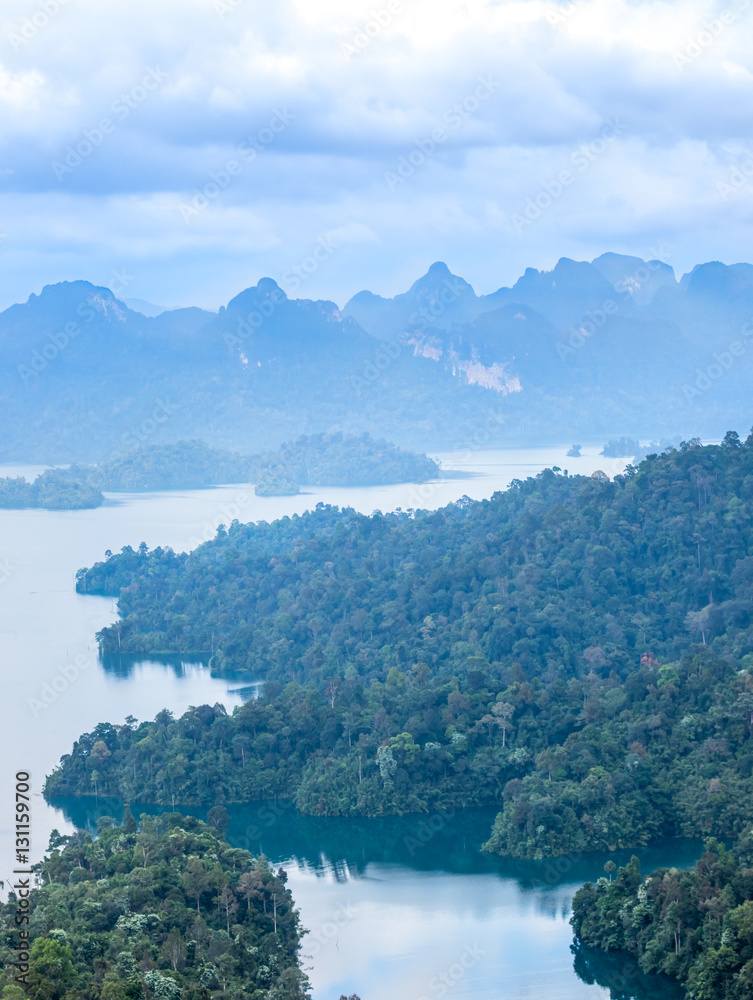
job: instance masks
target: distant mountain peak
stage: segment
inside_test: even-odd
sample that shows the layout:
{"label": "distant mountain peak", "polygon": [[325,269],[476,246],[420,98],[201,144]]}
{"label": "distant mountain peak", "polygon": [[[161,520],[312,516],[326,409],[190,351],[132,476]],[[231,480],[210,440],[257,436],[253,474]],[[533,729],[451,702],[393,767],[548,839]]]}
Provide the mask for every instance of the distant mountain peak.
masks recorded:
{"label": "distant mountain peak", "polygon": [[275,280],[270,277],[262,277],[258,282],[256,288],[262,294],[267,295],[280,293],[284,296],[285,294]]}
{"label": "distant mountain peak", "polygon": [[103,286],[98,286],[86,280],[80,279],[72,281],[63,281],[45,285],[39,295],[32,293],[29,297],[29,302],[37,299],[47,301],[52,301],[61,299],[68,300],[74,295],[78,294],[82,298],[94,293],[115,298],[111,290]]}
{"label": "distant mountain peak", "polygon": [[411,286],[411,290],[423,287],[428,285],[435,286],[450,280],[459,286],[475,295],[471,285],[462,278],[452,273],[446,263],[438,261],[431,265],[425,275],[420,278]]}
{"label": "distant mountain peak", "polygon": [[451,274],[451,273],[446,263],[441,261],[436,261],[429,268],[427,274],[433,276],[444,277]]}
{"label": "distant mountain peak", "polygon": [[247,288],[230,300],[226,308],[230,312],[237,312],[250,311],[262,302],[272,301],[276,303],[286,301],[288,297],[272,277],[263,277],[258,281],[257,285]]}

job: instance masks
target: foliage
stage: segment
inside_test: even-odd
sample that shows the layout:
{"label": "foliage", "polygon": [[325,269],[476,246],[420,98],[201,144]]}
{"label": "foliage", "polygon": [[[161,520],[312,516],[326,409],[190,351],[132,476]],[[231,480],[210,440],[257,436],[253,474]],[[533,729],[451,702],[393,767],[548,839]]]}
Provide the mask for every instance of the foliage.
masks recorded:
{"label": "foliage", "polygon": [[[142,815],[140,829],[113,826],[107,818],[100,820],[100,833],[96,840],[82,830],[67,838],[54,831],[48,854],[37,867],[40,883],[31,895],[29,997],[39,1000],[205,1000],[221,996],[259,1000],[303,1000],[309,990],[297,958],[302,931],[283,870],[275,874],[263,856],[254,858],[248,851],[229,848],[207,824],[175,813],[166,813],[156,820]],[[2,908],[1,960],[7,971],[0,981],[4,996],[12,996],[11,950],[18,938],[15,895]]]}
{"label": "foliage", "polygon": [[[735,836],[749,819],[745,809],[753,794],[753,529],[753,436],[743,444],[731,433],[719,447],[690,442],[616,478],[569,477],[550,470],[480,504],[465,500],[435,512],[404,512],[368,517],[328,507],[270,524],[234,525],[190,554],[129,549],[79,574],[79,592],[120,594],[120,622],[99,634],[103,650],[202,652],[214,642],[213,666],[267,679],[263,698],[232,713],[204,706],[175,721],[166,713],[138,728],[103,726],[81,738],[47,783],[48,794],[88,794],[95,768],[101,791],[160,804],[226,802],[292,795],[303,812],[332,815],[377,815],[492,802],[503,804],[487,848],[521,858],[630,847],[667,834]],[[112,755],[95,765],[90,754],[96,740],[104,740]]]}
{"label": "foliage", "polygon": [[706,849],[692,871],[662,868],[643,878],[636,857],[609,882],[602,877],[595,885],[589,882],[574,895],[572,924],[578,940],[587,946],[632,953],[643,972],[661,972],[681,980],[693,1000],[746,1000],[753,989],[753,868],[753,827],[747,827],[733,851],[711,837],[706,842]]}
{"label": "foliage", "polygon": [[[420,481],[438,474],[438,466],[425,456],[407,452],[387,442],[374,440],[367,433],[357,437],[334,433],[298,437],[296,441],[282,445],[278,451],[246,456],[211,447],[200,441],[184,441],[170,445],[145,447],[121,458],[92,467],[74,467],[74,471],[106,490],[187,489],[232,482],[252,482],[279,485],[285,482],[329,486],[378,485],[406,481]],[[263,492],[258,495],[279,495]]]}
{"label": "foliage", "polygon": [[255,495],[265,497],[296,495],[301,492],[297,483],[286,475],[278,472],[264,472],[255,487]]}
{"label": "foliage", "polygon": [[211,447],[202,441],[191,440],[165,445],[149,445],[97,465],[71,467],[71,474],[96,485],[102,490],[113,491],[167,490],[174,489],[197,489],[205,486],[246,481],[249,459],[234,452]]}
{"label": "foliage", "polygon": [[63,510],[86,509],[98,507],[105,499],[97,487],[71,477],[66,470],[52,469],[44,472],[31,482],[22,477],[10,478],[0,478],[0,508],[11,509],[40,508],[52,510]]}
{"label": "foliage", "polygon": [[439,468],[436,462],[426,456],[403,450],[383,440],[375,440],[367,434],[348,436],[338,432],[301,437],[290,443],[283,444],[279,451],[252,457],[252,479],[268,471],[285,473],[293,482],[306,485],[355,487],[360,486],[383,485],[404,482],[423,482],[438,476]]}
{"label": "foliage", "polygon": [[632,457],[636,455],[640,449],[640,441],[623,436],[616,440],[611,440],[605,444],[600,454],[607,457]]}
{"label": "foliage", "polygon": [[255,482],[257,496],[295,495],[299,492],[298,483],[323,486],[369,486],[408,482],[421,482],[439,475],[439,466],[426,456],[403,450],[385,441],[375,440],[368,435],[351,436],[335,433],[303,436],[275,451],[250,456],[212,447],[200,441],[182,441],[168,445],[151,445],[101,464],[48,470],[31,483],[21,477],[0,479],[0,508],[80,509],[98,507],[105,501],[102,491],[127,491],[193,489],[233,482]]}

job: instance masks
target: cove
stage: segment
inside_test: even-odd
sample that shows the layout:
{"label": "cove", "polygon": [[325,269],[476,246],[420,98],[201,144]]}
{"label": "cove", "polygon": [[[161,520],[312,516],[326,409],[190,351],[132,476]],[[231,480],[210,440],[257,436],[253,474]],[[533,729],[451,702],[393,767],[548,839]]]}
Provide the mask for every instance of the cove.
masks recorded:
{"label": "cove", "polygon": [[[551,997],[562,1000],[610,997],[621,1000],[682,1000],[680,985],[663,977],[642,975],[629,957],[574,948],[569,920],[572,895],[584,881],[598,878],[608,857],[621,864],[637,853],[646,872],[660,865],[690,866],[703,849],[698,841],[674,840],[610,855],[587,855],[534,862],[492,857],[479,850],[497,810],[493,807],[373,819],[320,818],[300,815],[288,799],[229,807],[228,841],[234,846],[266,854],[275,866],[283,866],[307,930],[303,949],[316,1000],[356,993],[364,1000],[422,1000],[445,996],[468,1000]],[[120,801],[101,798],[59,799],[50,802],[74,825],[95,831],[98,816],[123,814]],[[158,815],[164,808],[132,803],[133,813]],[[206,820],[206,809],[175,806],[180,811]]]}

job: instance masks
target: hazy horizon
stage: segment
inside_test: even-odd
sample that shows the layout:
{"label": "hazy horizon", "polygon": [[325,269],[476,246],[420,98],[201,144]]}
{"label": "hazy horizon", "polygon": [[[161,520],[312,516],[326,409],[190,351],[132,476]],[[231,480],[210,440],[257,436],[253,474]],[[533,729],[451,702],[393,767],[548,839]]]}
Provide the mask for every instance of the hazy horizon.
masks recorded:
{"label": "hazy horizon", "polygon": [[[46,281],[31,289],[26,295],[7,302],[0,303],[0,313],[12,305],[26,303],[32,294],[39,295],[44,287],[51,286],[68,281],[87,281],[94,285],[109,288],[119,300],[127,304],[138,303],[165,311],[191,307],[198,307],[215,312],[242,291],[257,285],[258,281],[269,278],[279,282],[272,274],[261,274],[248,285],[230,291],[228,299],[211,304],[207,304],[188,298],[184,301],[167,304],[146,299],[131,294],[128,280],[123,291],[118,291],[129,276],[128,272],[122,270],[111,274],[111,283],[94,281],[84,275],[73,278]],[[442,260],[432,260],[403,287],[387,291],[363,283],[338,300],[324,289],[321,294],[307,294],[305,285],[292,291],[280,284],[290,300],[304,299],[334,302],[339,308],[343,308],[350,299],[360,291],[367,290],[386,299],[390,299],[407,291],[416,281],[425,276],[434,263],[448,263]],[[528,267],[544,272],[551,271],[563,256],[559,256],[550,266],[542,267],[527,263],[508,281],[481,288],[475,283],[472,276],[456,271],[452,266],[447,265],[450,272],[470,284],[477,296],[492,294],[502,288],[512,288]],[[728,266],[752,263],[744,260],[711,260],[698,260],[685,271],[673,270],[678,284],[697,267],[705,264],[718,262]],[[644,261],[659,260],[671,266],[665,246],[654,248],[658,253],[657,257],[647,254]],[[590,260],[573,258],[577,262],[591,263],[599,254]],[[619,252],[605,249],[602,253]],[[130,306],[138,312],[137,304]]]}

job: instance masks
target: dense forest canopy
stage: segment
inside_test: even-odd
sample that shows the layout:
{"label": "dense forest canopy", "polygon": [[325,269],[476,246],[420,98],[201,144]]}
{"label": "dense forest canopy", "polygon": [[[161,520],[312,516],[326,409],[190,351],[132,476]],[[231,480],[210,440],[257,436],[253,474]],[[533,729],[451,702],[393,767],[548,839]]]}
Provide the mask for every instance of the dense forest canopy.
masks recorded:
{"label": "dense forest canopy", "polygon": [[110,752],[97,771],[107,792],[158,803],[234,801],[294,795],[299,809],[313,814],[372,815],[493,802],[502,806],[487,849],[518,857],[541,857],[576,850],[624,848],[667,834],[734,836],[746,825],[753,788],[753,528],[753,441],[729,433],[719,447],[691,441],[617,477],[570,477],[551,469],[481,503],[464,500],[435,512],[417,511],[367,517],[321,505],[311,513],[267,524],[233,525],[190,554],[128,549],[78,574],[78,592],[119,594],[120,621],[98,635],[106,652],[208,652],[215,667],[266,679],[264,698],[227,714],[204,706],[174,721],[168,712],[138,728],[105,726],[82,738],[48,781],[47,794],[81,794],[90,791],[93,743],[101,740]]}
{"label": "dense forest canopy", "polygon": [[[214,811],[215,827],[171,812],[154,819],[144,815],[138,826],[127,808],[123,827],[106,817],[100,819],[97,839],[82,830],[69,837],[53,832],[47,857],[36,867],[41,885],[31,891],[28,924],[16,926],[17,898],[14,892],[1,907],[0,960],[5,971],[0,976],[3,996],[12,1000],[26,996],[39,1000],[207,1000],[215,996],[253,1000],[305,1000],[309,987],[298,958],[302,930],[282,868],[275,874],[264,856],[254,857],[246,850],[232,848],[222,839],[223,811]],[[30,945],[30,967],[22,988],[15,982],[14,949],[19,944],[19,928]]]}
{"label": "dense forest canopy", "polygon": [[574,895],[572,925],[581,944],[610,951],[628,952],[635,956],[643,973],[661,972],[676,978],[685,985],[692,1000],[748,1000],[753,991],[753,827],[748,826],[731,851],[711,837],[694,869],[662,868],[642,877],[637,857],[613,876],[600,878],[595,885],[589,882]]}

